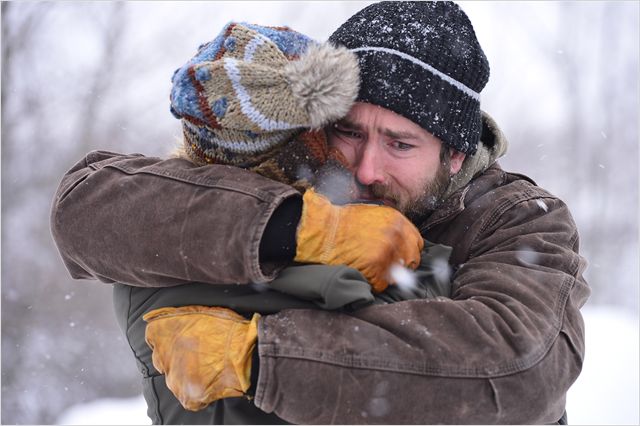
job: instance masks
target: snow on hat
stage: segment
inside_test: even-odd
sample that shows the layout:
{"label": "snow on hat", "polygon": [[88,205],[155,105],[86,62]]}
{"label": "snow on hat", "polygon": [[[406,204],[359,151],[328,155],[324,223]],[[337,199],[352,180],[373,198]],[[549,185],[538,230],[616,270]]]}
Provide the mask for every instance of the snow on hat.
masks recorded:
{"label": "snow on hat", "polygon": [[361,85],[357,100],[378,105],[393,111],[416,123],[443,141],[447,145],[470,155],[475,153],[481,132],[480,93],[489,79],[489,64],[476,36],[470,20],[458,5],[448,1],[426,2],[404,2],[383,2],[370,5],[354,15],[334,32],[329,39],[333,43],[345,46],[357,54],[361,71]]}
{"label": "snow on hat", "polygon": [[344,48],[314,42],[306,36],[285,27],[269,27],[232,22],[227,24],[214,40],[200,46],[196,55],[173,74],[170,99],[172,115],[182,120],[186,154],[197,164],[217,163],[248,167],[258,165],[303,128],[319,128],[345,115],[350,108],[358,92],[359,74],[356,56]]}

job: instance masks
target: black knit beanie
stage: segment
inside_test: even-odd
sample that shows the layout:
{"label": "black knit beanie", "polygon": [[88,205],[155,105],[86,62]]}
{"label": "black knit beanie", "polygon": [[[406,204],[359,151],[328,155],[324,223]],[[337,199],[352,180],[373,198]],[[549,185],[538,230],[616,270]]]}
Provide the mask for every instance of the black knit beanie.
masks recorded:
{"label": "black knit beanie", "polygon": [[356,13],[334,32],[329,39],[332,43],[345,46],[357,54],[361,70],[361,85],[357,100],[378,105],[393,111],[416,123],[440,139],[446,144],[469,155],[475,153],[481,132],[480,93],[489,79],[489,64],[476,36],[470,20],[457,4],[448,1],[426,2],[404,2],[384,2],[373,4]]}

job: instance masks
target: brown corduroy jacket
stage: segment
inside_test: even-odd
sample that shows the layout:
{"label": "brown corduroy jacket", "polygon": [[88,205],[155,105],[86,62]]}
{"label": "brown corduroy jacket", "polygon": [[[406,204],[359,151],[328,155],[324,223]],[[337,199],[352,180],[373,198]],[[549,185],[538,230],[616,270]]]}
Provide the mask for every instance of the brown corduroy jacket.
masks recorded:
{"label": "brown corduroy jacket", "polygon": [[[556,422],[564,413],[566,392],[579,375],[584,357],[584,324],[579,310],[591,293],[582,275],[586,263],[578,253],[578,234],[566,204],[521,176],[507,173],[495,165],[450,198],[446,204],[419,227],[431,240],[453,247],[451,262],[455,269],[451,300],[416,300],[365,308],[348,315],[321,311],[290,310],[262,318],[259,331],[260,370],[255,405],[295,423],[379,423],[535,424]],[[290,372],[304,371],[304,381]]]}
{"label": "brown corduroy jacket", "polygon": [[[480,423],[554,423],[563,415],[567,390],[579,375],[584,355],[584,324],[579,310],[590,293],[582,274],[586,263],[578,253],[578,232],[566,204],[521,175],[506,173],[496,163],[448,198],[447,202],[419,227],[426,239],[453,247],[451,258],[453,291],[451,300],[416,300],[364,308],[352,314],[305,309],[286,310],[260,319],[258,344],[260,367],[254,403],[258,408],[293,423]],[[108,283],[118,282],[141,287],[165,287],[192,282],[228,284],[269,281],[283,265],[261,265],[258,258],[259,239],[271,214],[286,198],[300,195],[289,187],[245,171],[223,166],[196,167],[185,161],[93,152],[71,169],[61,183],[52,208],[52,232],[66,266],[74,278],[95,278]]]}

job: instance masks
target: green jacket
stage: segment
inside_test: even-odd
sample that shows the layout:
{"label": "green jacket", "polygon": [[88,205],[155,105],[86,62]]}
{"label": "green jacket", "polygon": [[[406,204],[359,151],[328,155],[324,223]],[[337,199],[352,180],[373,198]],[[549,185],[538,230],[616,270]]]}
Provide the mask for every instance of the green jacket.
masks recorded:
{"label": "green jacket", "polygon": [[[225,399],[212,404],[205,409],[197,412],[185,410],[167,387],[164,376],[155,369],[151,360],[152,353],[145,341],[145,322],[141,319],[145,313],[158,308],[170,306],[201,305],[226,307],[250,317],[252,313],[271,314],[286,309],[340,309],[347,311],[373,304],[391,303],[397,301],[422,298],[449,297],[451,290],[448,271],[441,268],[447,263],[451,248],[425,241],[425,248],[422,254],[421,264],[416,272],[417,284],[409,289],[393,286],[383,293],[375,296],[371,293],[369,284],[357,270],[343,266],[305,265],[285,268],[276,279],[267,285],[215,285],[195,283],[172,287],[158,288],[135,287],[119,284],[114,285],[113,299],[117,320],[131,348],[143,380],[143,393],[148,405],[148,414],[154,424],[287,424],[274,414],[268,414],[257,408],[251,401],[241,398]],[[258,356],[254,356],[253,373],[257,373]]]}

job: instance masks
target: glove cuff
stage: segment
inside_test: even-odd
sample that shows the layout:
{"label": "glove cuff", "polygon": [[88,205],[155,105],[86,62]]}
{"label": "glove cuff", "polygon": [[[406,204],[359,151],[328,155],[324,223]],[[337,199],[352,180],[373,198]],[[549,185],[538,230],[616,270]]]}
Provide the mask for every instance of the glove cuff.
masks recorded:
{"label": "glove cuff", "polygon": [[241,325],[239,323],[237,328],[241,334],[244,334],[244,343],[239,349],[236,354],[230,354],[230,360],[234,366],[240,389],[245,394],[246,394],[251,384],[252,357],[257,340],[257,328],[260,317],[259,313],[255,313],[252,318],[249,324]]}
{"label": "glove cuff", "polygon": [[245,393],[248,399],[254,399],[257,389],[258,377],[259,379],[260,363],[259,350],[256,348],[254,348],[251,359],[251,363],[250,378],[249,380],[250,384],[249,389]]}
{"label": "glove cuff", "polygon": [[312,188],[305,192],[303,199],[303,205],[301,218],[297,229],[296,240],[296,254],[294,261],[302,263],[308,263],[331,264],[335,239],[339,218],[340,206],[335,206],[324,196],[316,193]]}

